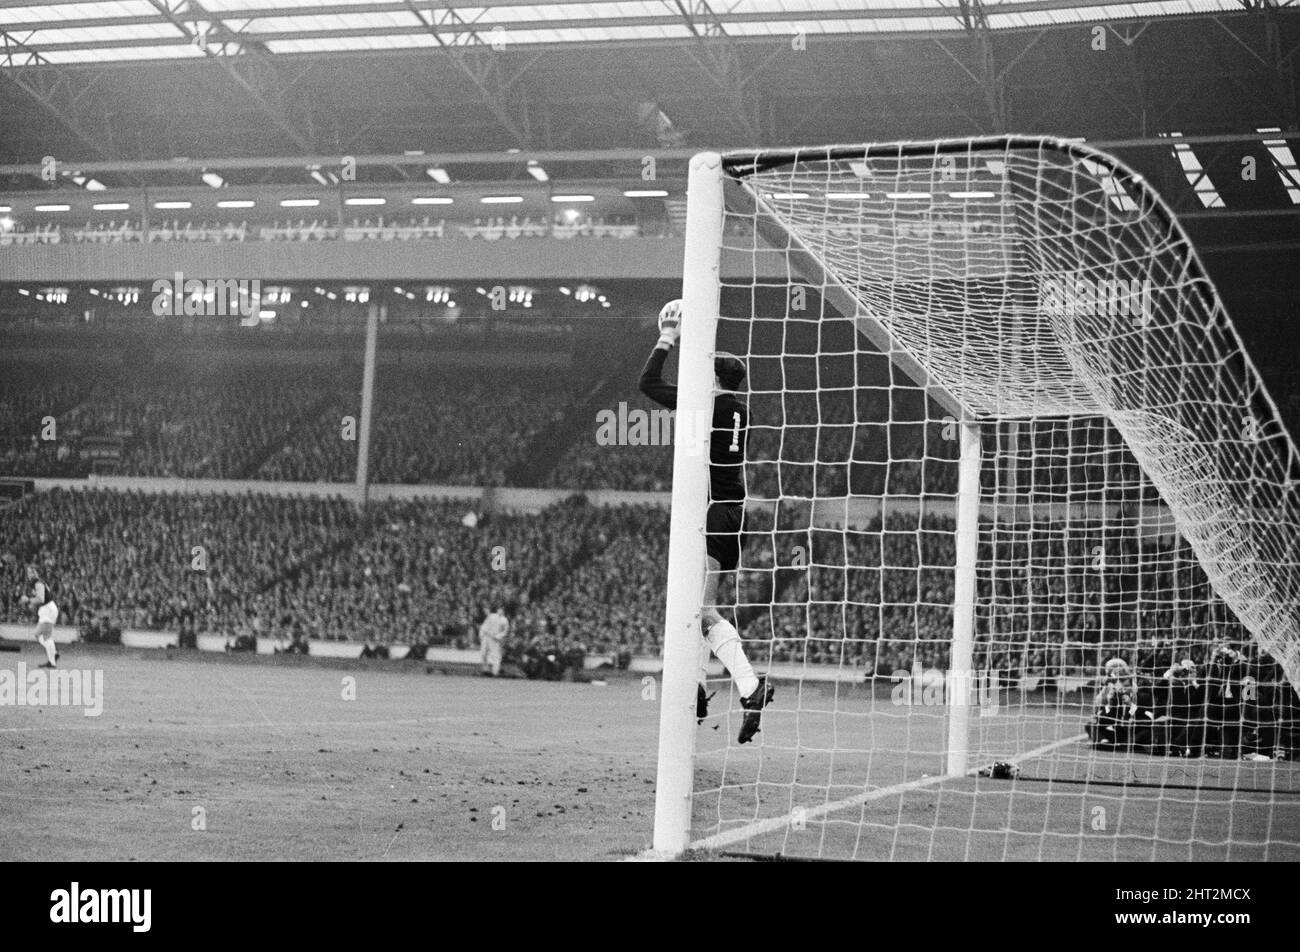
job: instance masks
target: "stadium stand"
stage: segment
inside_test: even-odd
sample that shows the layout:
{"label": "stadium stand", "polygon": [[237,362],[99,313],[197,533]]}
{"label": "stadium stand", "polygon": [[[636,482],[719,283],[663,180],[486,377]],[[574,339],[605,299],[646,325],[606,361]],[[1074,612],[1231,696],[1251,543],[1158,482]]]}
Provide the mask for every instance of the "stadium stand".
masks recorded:
{"label": "stadium stand", "polygon": [[[5,620],[26,620],[13,597],[24,560],[46,561],[62,575],[64,620],[71,624],[374,642],[467,645],[489,599],[505,600],[525,639],[555,649],[655,653],[661,633],[668,513],[659,507],[597,508],[574,501],[531,515],[487,514],[477,527],[462,524],[466,504],[411,500],[374,503],[364,514],[340,499],[53,491],[31,495],[0,513],[8,548],[3,573]],[[753,501],[780,501],[778,524],[766,509],[752,510],[742,565],[739,623],[747,638],[770,642],[773,660],[858,665],[877,674],[944,664],[951,599],[952,535],[951,517],[926,515],[916,544],[916,515],[839,529],[811,526],[798,497],[951,494],[953,448],[919,404],[901,413],[905,395],[867,386],[854,401],[830,395],[754,393],[754,420],[782,420],[784,429],[754,427],[747,478]],[[350,483],[355,475],[356,441],[342,436],[348,419],[358,414],[359,367],[338,354],[309,363],[292,358],[309,336],[288,340],[279,358],[259,361],[220,341],[191,358],[162,361],[148,354],[97,363],[83,350],[57,362],[0,362],[0,473],[7,476],[78,478],[92,474]],[[564,373],[547,366],[430,367],[405,363],[384,374],[376,392],[371,477],[377,483],[664,491],[671,485],[672,451],[668,445],[602,445],[597,411],[630,413],[654,409],[633,388],[645,347],[624,338],[611,353]],[[1205,640],[1180,645],[1174,634],[1217,623],[1151,597],[1174,582],[1147,579],[1140,612],[1123,570],[1103,574],[1077,570],[1101,547],[1117,567],[1149,561],[1142,542],[1102,525],[1078,524],[1064,549],[1058,535],[1045,536],[1031,587],[1014,575],[980,580],[1029,610],[979,619],[981,661],[1010,673],[1079,669],[1099,664],[1102,631],[1138,632],[1156,667],[1179,650],[1203,651]],[[1095,479],[1051,471],[1052,445],[1081,437],[1062,428],[1033,433],[1038,484],[1097,483]],[[211,558],[205,573],[190,569],[189,547],[202,544]],[[132,353],[131,340],[110,335],[95,351]],[[884,431],[877,423],[891,398],[898,423]],[[497,545],[506,557],[501,570],[490,567]],[[802,566],[790,563],[796,545],[807,554]],[[871,593],[846,604],[843,591]],[[52,420],[58,439],[40,438]],[[1014,564],[1007,551],[989,564]]]}
{"label": "stadium stand", "polygon": [[[342,499],[257,495],[190,495],[52,490],[0,511],[0,529],[11,542],[0,569],[1,621],[26,620],[17,600],[23,566],[31,560],[57,573],[64,623],[213,633],[467,647],[490,601],[501,600],[529,636],[595,652],[657,653],[662,626],[668,511],[655,506],[596,507],[577,497],[532,515],[491,514],[467,521],[465,503],[410,499],[373,504],[364,516]],[[747,638],[771,643],[772,660],[859,665],[883,678],[919,663],[928,668],[945,666],[951,607],[952,521],[947,517],[925,516],[918,550],[913,517],[899,516],[845,531],[828,527],[773,530],[760,516],[752,520],[742,562],[738,616]],[[1200,634],[1215,625],[1222,638],[1246,647],[1242,632],[1158,596],[1175,590],[1172,579],[1146,576],[1141,608],[1128,577],[1173,545],[1167,538],[1140,543],[1110,526],[1082,526],[1063,548],[1057,535],[1042,533],[1042,561],[1029,586],[1014,573],[981,580],[983,594],[999,585],[1002,602],[1031,606],[999,618],[979,615],[981,660],[1010,676],[1096,670],[1107,650],[1102,631],[1135,634],[1146,647],[1148,665],[1156,668],[1188,653],[1199,663],[1210,643]],[[1079,571],[1105,546],[1116,570],[1103,573]],[[796,540],[808,545],[803,567],[790,562]],[[206,567],[193,568],[193,547],[202,545]],[[844,589],[866,594],[845,603]],[[1189,559],[1179,571],[1196,573]]]}

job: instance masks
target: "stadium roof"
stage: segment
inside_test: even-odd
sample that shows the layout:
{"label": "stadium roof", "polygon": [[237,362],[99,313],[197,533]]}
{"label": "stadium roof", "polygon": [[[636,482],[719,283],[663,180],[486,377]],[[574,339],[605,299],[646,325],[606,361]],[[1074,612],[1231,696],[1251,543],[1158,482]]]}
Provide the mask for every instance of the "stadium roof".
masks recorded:
{"label": "stadium roof", "polygon": [[[448,0],[0,0],[0,166],[56,159],[65,170],[87,163],[229,158],[374,156],[629,150],[672,151],[1017,132],[1123,140],[1176,130],[1188,135],[1300,128],[1295,91],[1300,85],[1300,0],[1154,0],[1125,4],[1080,0],[602,0],[569,3],[510,0],[460,7]],[[129,172],[105,184],[143,186],[155,179]],[[262,169],[251,181],[278,180],[279,173]],[[398,167],[395,177],[422,176],[421,169]],[[231,168],[232,182],[251,182]],[[26,178],[0,187],[28,187]]]}
{"label": "stadium roof", "polygon": [[973,29],[1009,30],[1075,23],[1122,21],[1239,11],[1260,5],[1254,0],[1146,0],[1130,3],[1077,0],[807,0],[573,0],[492,0],[491,4],[457,6],[444,0],[114,0],[101,2],[0,0],[0,66],[184,59],[244,53],[299,54],[477,46],[489,47],[672,42],[725,35],[735,40],[763,40],[797,33],[825,37],[883,33],[939,33]]}

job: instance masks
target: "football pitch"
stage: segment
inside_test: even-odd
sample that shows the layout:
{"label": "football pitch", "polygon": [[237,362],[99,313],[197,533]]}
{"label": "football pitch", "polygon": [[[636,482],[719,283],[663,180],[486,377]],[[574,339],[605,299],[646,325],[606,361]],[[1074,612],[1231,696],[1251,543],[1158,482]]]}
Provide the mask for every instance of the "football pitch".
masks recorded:
{"label": "football pitch", "polygon": [[[780,700],[764,718],[762,758],[748,757],[716,733],[702,731],[698,742],[693,825],[695,841],[722,855],[891,861],[1300,861],[1300,766],[1290,763],[1156,757],[1092,750],[1081,733],[1087,716],[1077,704],[1044,701],[1041,694],[1002,708],[987,720],[972,717],[971,776],[946,778],[944,715],[933,708],[898,709],[862,690],[841,694],[804,692],[803,698]],[[1014,765],[1016,779],[981,776],[978,769],[1000,761]]]}
{"label": "football pitch", "polygon": [[[0,707],[0,860],[617,860],[639,855],[651,844],[659,706],[639,678],[611,677],[606,685],[505,681],[427,673],[425,664],[338,665],[307,660],[67,649],[61,666],[103,671],[103,714],[87,718],[79,707]],[[930,712],[885,711],[860,688],[835,695],[780,684],[757,745],[739,749],[723,741],[740,723],[720,693],[714,719],[699,730],[695,836],[719,838],[701,857],[774,854],[879,859],[1059,860],[1156,859],[1300,859],[1300,801],[1292,775],[1263,794],[1238,765],[1146,762],[1137,773],[1175,785],[1132,787],[1133,763],[1094,757],[1072,738],[1070,718],[1024,716],[1015,751],[987,730],[987,746],[1010,757],[1048,748],[1024,761],[1020,780],[940,779],[941,719]],[[33,646],[0,657],[2,668],[34,667],[40,657]]]}

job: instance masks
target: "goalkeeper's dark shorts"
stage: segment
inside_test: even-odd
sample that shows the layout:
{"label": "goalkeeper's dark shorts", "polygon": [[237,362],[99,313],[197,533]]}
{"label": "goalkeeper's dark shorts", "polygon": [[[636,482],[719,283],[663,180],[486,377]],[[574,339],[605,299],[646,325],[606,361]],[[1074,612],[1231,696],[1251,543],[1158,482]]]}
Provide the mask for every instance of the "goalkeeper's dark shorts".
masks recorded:
{"label": "goalkeeper's dark shorts", "polygon": [[742,546],[743,502],[716,502],[709,505],[706,518],[706,553],[717,561],[722,571],[734,571],[738,566]]}

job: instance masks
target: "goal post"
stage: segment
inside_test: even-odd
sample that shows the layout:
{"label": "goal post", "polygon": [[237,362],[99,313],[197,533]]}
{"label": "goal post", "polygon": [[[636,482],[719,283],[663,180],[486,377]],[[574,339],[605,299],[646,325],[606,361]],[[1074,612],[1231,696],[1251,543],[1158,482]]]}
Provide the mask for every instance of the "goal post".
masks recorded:
{"label": "goal post", "polygon": [[[1300,456],[1183,229],[1162,199],[1124,163],[1074,140],[1007,136],[699,155],[690,168],[654,839],[655,851],[671,856],[690,846],[771,854],[882,859],[1300,857],[1300,702]],[[778,687],[753,745],[738,746],[739,698],[725,683],[705,725],[695,723],[713,353],[735,353],[747,363],[750,407],[745,535],[740,570],[720,595],[754,665]],[[1119,743],[1097,728],[1100,706],[1117,688],[1106,662],[1122,662],[1134,688]],[[1096,809],[1125,817],[1119,830],[1097,819]]]}
{"label": "goal post", "polygon": [[974,687],[974,648],[980,493],[981,433],[978,424],[967,422],[961,424],[955,523],[955,545],[953,599],[953,622],[951,664],[947,673],[948,722],[947,745],[947,775],[955,777],[965,776],[969,769],[969,719],[971,692]]}
{"label": "goal post", "polygon": [[709,477],[708,467],[713,380],[712,353],[715,347],[721,288],[719,275],[724,219],[722,156],[703,152],[692,159],[689,173],[678,378],[678,406],[676,412],[663,671],[653,847],[656,852],[671,855],[685,850],[689,840],[694,772],[696,686],[699,667],[703,584],[706,570],[704,533]]}

